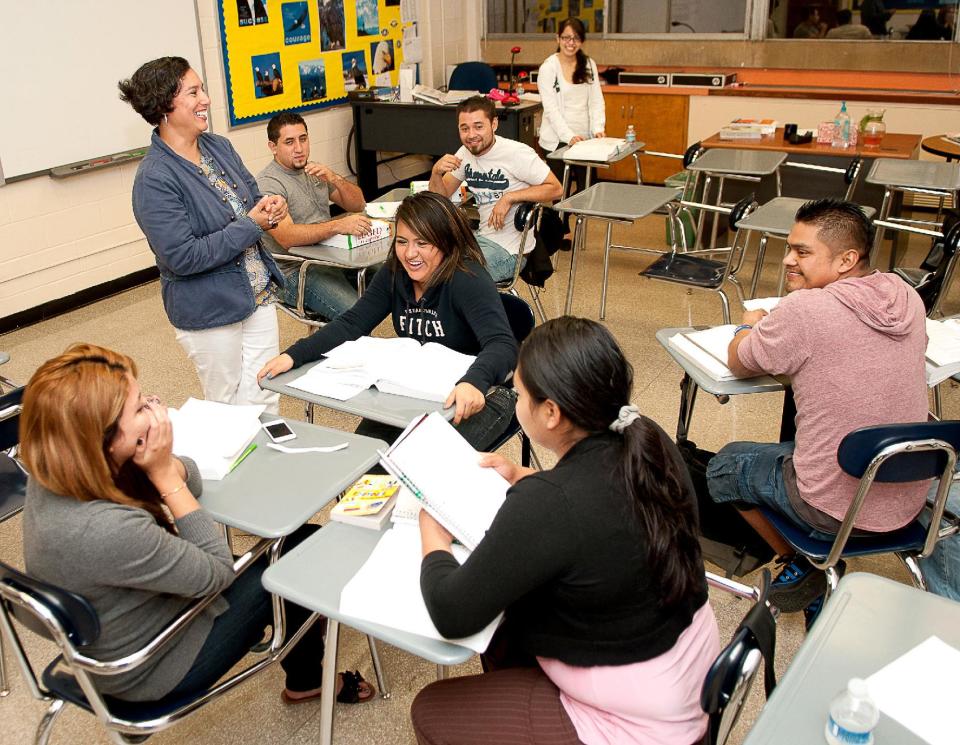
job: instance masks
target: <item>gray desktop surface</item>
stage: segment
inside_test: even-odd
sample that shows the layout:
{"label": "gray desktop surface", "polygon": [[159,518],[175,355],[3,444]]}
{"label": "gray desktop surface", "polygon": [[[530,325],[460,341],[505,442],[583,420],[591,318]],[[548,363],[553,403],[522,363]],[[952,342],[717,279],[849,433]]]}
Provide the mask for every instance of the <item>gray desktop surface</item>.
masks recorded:
{"label": "gray desktop surface", "polygon": [[[955,647],[960,647],[960,604],[889,579],[862,573],[854,573],[843,578],[784,674],[743,745],[807,745],[824,742],[823,733],[830,703],[851,677],[867,678],[932,635]],[[924,741],[887,715],[882,713],[874,734],[877,745],[921,745]],[[904,682],[910,685],[924,685],[925,681]]]}
{"label": "gray desktop surface", "polygon": [[558,149],[546,155],[548,160],[561,160],[572,165],[595,166],[602,166],[618,162],[623,159],[637,153],[642,153],[646,143],[641,141],[637,141],[627,144],[623,149],[603,160],[587,160],[567,159],[566,154],[572,146],[568,145]]}
{"label": "gray desktop surface", "polygon": [[261,381],[261,386],[265,389],[338,411],[356,415],[389,425],[404,428],[414,418],[425,413],[438,412],[448,420],[452,419],[456,408],[443,409],[442,403],[385,393],[373,388],[362,391],[354,397],[345,401],[312,394],[288,385],[320,362],[314,361],[269,380],[265,378]]}
{"label": "gray desktop surface", "polygon": [[386,237],[377,241],[351,249],[347,249],[319,244],[292,247],[287,250],[292,255],[308,259],[321,261],[327,264],[343,268],[362,269],[385,261],[389,253],[393,238]]}
{"label": "gray desktop surface", "polygon": [[339,613],[341,592],[368,558],[382,535],[381,531],[331,522],[314,535],[286,554],[263,573],[263,585],[268,591],[326,616],[432,662],[443,665],[459,664],[471,658],[475,653],[468,648],[371,623]]}
{"label": "gray desktop surface", "polygon": [[678,197],[682,190],[678,188],[649,186],[612,182],[600,182],[554,205],[554,209],[560,212],[568,212],[595,218],[619,220],[636,220],[644,217],[661,208]]}
{"label": "gray desktop surface", "polygon": [[[801,198],[791,197],[775,197],[741,220],[737,226],[743,229],[761,231],[774,235],[786,237],[794,225],[797,210],[809,200]],[[872,218],[877,211],[871,206],[861,206],[867,218]]]}
{"label": "gray desktop surface", "polygon": [[885,186],[925,188],[952,191],[960,190],[960,163],[941,163],[924,161],[881,158],[875,161],[866,178],[866,183]]}
{"label": "gray desktop surface", "polygon": [[683,370],[702,390],[713,395],[736,395],[773,392],[784,390],[784,385],[771,376],[764,375],[753,378],[724,381],[718,381],[690,360],[681,355],[668,345],[668,340],[678,333],[686,333],[698,330],[691,327],[684,328],[669,328],[661,329],[656,332],[656,338],[666,351]]}
{"label": "gray desktop surface", "polygon": [[4,352],[0,352],[0,364],[4,364],[9,361],[10,357],[8,353]]}
{"label": "gray desktop surface", "polygon": [[688,170],[720,174],[763,176],[773,174],[788,157],[785,152],[738,149],[714,148],[708,150],[688,166]]}
{"label": "gray desktop surface", "polygon": [[[275,538],[291,534],[379,460],[376,450],[387,447],[383,441],[288,419],[286,420],[298,437],[281,444],[290,447],[330,446],[344,442],[350,443],[348,448],[332,453],[285,454],[266,447],[269,438],[262,429],[254,440],[258,447],[222,480],[204,480],[200,504],[218,522],[265,538]],[[276,417],[265,414],[261,418],[265,421]]]}

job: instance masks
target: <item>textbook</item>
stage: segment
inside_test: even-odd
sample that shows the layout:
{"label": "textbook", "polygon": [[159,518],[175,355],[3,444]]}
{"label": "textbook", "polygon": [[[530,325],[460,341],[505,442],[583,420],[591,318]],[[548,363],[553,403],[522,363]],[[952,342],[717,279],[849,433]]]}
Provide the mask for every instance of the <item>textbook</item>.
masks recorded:
{"label": "textbook", "polygon": [[926,331],[928,340],[926,350],[926,377],[928,386],[933,386],[955,375],[960,373],[960,319],[949,319],[941,321],[926,319]]}
{"label": "textbook", "polygon": [[334,235],[320,241],[320,245],[349,250],[381,240],[390,236],[390,223],[384,220],[376,219],[371,221],[371,231],[362,236],[344,235]]}
{"label": "textbook", "polygon": [[569,147],[563,156],[565,160],[571,160],[605,162],[626,149],[627,143],[625,139],[604,137],[605,138],[595,138],[582,140]]}
{"label": "textbook", "polygon": [[348,488],[343,497],[331,511],[331,519],[344,523],[377,530],[381,529],[390,516],[395,504],[400,484],[396,478],[388,475],[366,474]]}
{"label": "textbook", "polygon": [[422,345],[415,339],[407,337],[382,338],[372,337],[361,337],[356,340],[346,342],[326,353],[325,359],[288,385],[314,394],[345,401],[373,385],[383,392],[442,403],[474,362],[475,356],[462,354],[433,341]]}
{"label": "textbook", "polygon": [[736,380],[736,377],[727,366],[727,351],[736,327],[732,323],[697,331],[676,334],[667,341],[669,346],[696,364],[718,381]]}
{"label": "textbook", "polygon": [[191,458],[196,463],[203,479],[222,480],[239,462],[240,457],[260,431],[259,415],[265,410],[265,405],[233,405],[190,398],[178,409],[170,408],[168,412],[173,428],[173,453]]}
{"label": "textbook", "polygon": [[509,483],[492,468],[479,466],[479,455],[442,415],[435,412],[414,419],[386,452],[381,453],[381,465],[411,491],[423,507],[471,552],[479,544],[506,498]]}

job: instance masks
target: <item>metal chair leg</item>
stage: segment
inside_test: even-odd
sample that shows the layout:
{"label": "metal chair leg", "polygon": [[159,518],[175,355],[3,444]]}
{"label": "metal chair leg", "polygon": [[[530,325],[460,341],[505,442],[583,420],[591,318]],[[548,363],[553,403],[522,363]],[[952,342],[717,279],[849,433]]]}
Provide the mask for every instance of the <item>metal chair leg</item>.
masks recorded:
{"label": "metal chair leg", "polygon": [[730,324],[730,313],[729,300],[722,289],[718,289],[717,292],[720,298],[722,306],[723,324],[725,325]]}
{"label": "metal chair leg", "polygon": [[376,640],[371,636],[367,634],[367,640],[370,652],[372,662],[381,698],[386,699],[391,698],[391,693],[388,688],[376,645]]}
{"label": "metal chair leg", "polygon": [[10,693],[7,681],[5,661],[5,654],[2,634],[0,634],[0,697],[6,697]]}
{"label": "metal chair leg", "polygon": [[34,741],[35,745],[47,745],[51,732],[56,720],[63,709],[64,701],[60,699],[55,699],[51,703],[40,722],[36,731]]}
{"label": "metal chair leg", "polygon": [[938,421],[942,421],[942,399],[941,384],[938,384],[933,387],[933,399],[934,403],[933,408],[933,414]]}
{"label": "metal chair leg", "polygon": [[607,222],[604,253],[603,274],[599,319],[604,321],[609,269],[609,261],[611,242],[612,226],[612,222]]}
{"label": "metal chair leg", "polygon": [[447,666],[439,664],[437,664],[437,680],[446,680],[449,676],[449,670]]}
{"label": "metal chair leg", "polygon": [[758,247],[755,267],[751,282],[750,291],[750,297],[755,298],[760,277],[762,273],[766,247],[769,237],[767,233],[762,233]]}
{"label": "metal chair leg", "polygon": [[916,557],[911,555],[900,555],[900,556],[911,575],[911,579],[917,588],[924,591],[928,591],[928,587]]}
{"label": "metal chair leg", "polygon": [[321,682],[320,741],[321,745],[332,745],[335,694],[337,682],[337,664],[339,633],[339,621],[328,618],[325,640],[325,650]]}
{"label": "metal chair leg", "polygon": [[544,309],[541,302],[539,288],[532,285],[528,285],[528,289],[532,298],[536,312],[540,319],[541,323],[545,323],[547,319]]}

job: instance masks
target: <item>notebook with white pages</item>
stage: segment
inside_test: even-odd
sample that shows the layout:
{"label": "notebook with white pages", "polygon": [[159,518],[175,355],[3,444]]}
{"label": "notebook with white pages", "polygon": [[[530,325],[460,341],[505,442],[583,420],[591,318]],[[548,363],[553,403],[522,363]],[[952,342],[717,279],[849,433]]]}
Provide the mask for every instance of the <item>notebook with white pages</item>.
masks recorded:
{"label": "notebook with white pages", "polygon": [[258,433],[261,425],[258,417],[265,409],[265,405],[233,405],[191,398],[178,409],[172,408],[168,410],[173,428],[173,452],[195,460],[203,479],[221,480],[229,473],[237,459]]}
{"label": "notebook with white pages", "polygon": [[782,297],[766,297],[764,298],[755,298],[743,301],[743,306],[746,311],[763,310],[769,313],[773,308],[777,306]]}
{"label": "notebook with white pages", "polygon": [[475,360],[475,356],[462,354],[440,344],[429,342],[422,345],[415,339],[404,337],[387,338],[363,337],[344,343],[326,353],[326,359],[288,385],[308,392],[345,401],[373,385],[383,392],[437,402],[444,402]]}
{"label": "notebook with white pages", "polygon": [[[434,639],[449,641],[466,647],[478,653],[484,653],[503,617],[502,612],[482,630],[468,637],[460,639],[446,639],[438,632],[429,615],[420,589],[421,549],[420,531],[414,525],[395,525],[384,533],[369,558],[342,590],[340,600],[340,611],[345,615]],[[470,553],[461,546],[453,545],[452,550],[455,558],[462,564]]]}
{"label": "notebook with white pages", "polygon": [[735,327],[732,323],[703,330],[676,334],[668,340],[669,346],[694,363],[718,381],[736,380],[735,376],[726,365],[728,347],[733,337]]}
{"label": "notebook with white pages", "polygon": [[386,452],[381,453],[381,464],[418,498],[422,506],[471,551],[479,544],[504,502],[510,484],[492,468],[484,468],[479,465],[480,454],[440,415],[436,412],[414,419]]}
{"label": "notebook with white pages", "polygon": [[628,147],[625,139],[604,137],[603,138],[594,138],[582,140],[569,147],[562,157],[567,160],[589,161],[596,162],[605,162]]}
{"label": "notebook with white pages", "polygon": [[960,373],[960,319],[947,319],[941,321],[926,319],[927,346],[926,351],[926,369],[927,385],[932,386]]}

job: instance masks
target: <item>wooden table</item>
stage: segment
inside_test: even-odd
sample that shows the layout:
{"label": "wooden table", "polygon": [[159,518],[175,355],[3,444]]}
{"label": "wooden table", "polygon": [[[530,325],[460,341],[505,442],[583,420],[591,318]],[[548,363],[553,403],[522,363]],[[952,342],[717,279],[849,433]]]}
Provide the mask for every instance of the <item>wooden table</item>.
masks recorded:
{"label": "wooden table", "polygon": [[795,146],[783,137],[783,128],[778,128],[773,135],[765,136],[758,140],[721,140],[718,133],[700,142],[704,148],[723,148],[769,150],[785,152],[789,154],[842,157],[851,158],[857,156],[872,159],[882,157],[905,159],[916,159],[921,141],[921,135],[915,134],[885,133],[879,148],[869,148],[859,144],[853,148],[839,149],[827,144],[818,144],[815,139],[809,143]]}
{"label": "wooden table", "polygon": [[956,159],[960,161],[960,144],[953,142],[942,135],[938,135],[923,139],[921,143],[921,148],[927,152],[945,158],[947,162],[951,162]]}

